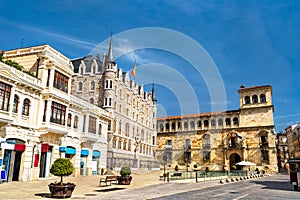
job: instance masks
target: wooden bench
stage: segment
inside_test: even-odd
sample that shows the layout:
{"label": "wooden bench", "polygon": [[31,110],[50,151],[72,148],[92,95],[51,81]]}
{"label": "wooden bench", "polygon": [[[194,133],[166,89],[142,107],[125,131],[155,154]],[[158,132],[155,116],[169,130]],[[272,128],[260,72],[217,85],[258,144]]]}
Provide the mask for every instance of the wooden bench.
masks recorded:
{"label": "wooden bench", "polygon": [[118,176],[107,176],[104,178],[100,178],[99,185],[100,187],[101,185],[101,183],[105,183],[105,186],[108,186],[108,182],[110,186],[112,183],[112,182],[116,184],[118,183]]}

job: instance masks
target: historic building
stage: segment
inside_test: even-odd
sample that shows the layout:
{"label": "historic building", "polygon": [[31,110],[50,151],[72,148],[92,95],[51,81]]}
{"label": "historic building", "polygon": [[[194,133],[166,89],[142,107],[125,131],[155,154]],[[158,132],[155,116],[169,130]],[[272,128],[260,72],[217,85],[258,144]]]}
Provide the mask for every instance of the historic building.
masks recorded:
{"label": "historic building", "polygon": [[221,112],[216,112],[178,116],[170,116],[158,118],[157,123],[157,149],[156,153],[157,159],[161,161],[166,159],[166,164],[170,166],[171,171],[177,165],[182,169],[197,167],[198,170],[220,170],[241,169],[241,166],[235,166],[236,163],[244,160],[255,163],[257,168],[261,170],[271,170],[277,172],[277,161],[275,139],[273,115],[274,107],[272,103],[272,87],[268,85],[262,86],[246,87],[242,85],[238,91],[240,103],[240,108],[236,110],[232,110]]}
{"label": "historic building", "polygon": [[283,169],[287,169],[287,165],[289,157],[288,152],[288,144],[287,137],[286,133],[281,133],[283,132],[276,134],[276,144],[277,154],[278,166],[278,170],[281,171]]}
{"label": "historic building", "polygon": [[155,167],[154,158],[154,149],[156,145],[156,101],[154,89],[154,84],[151,92],[145,92],[143,86],[139,86],[135,81],[130,79],[128,72],[122,72],[122,68],[118,68],[114,60],[113,51],[112,38],[111,36],[108,51],[108,55],[104,54],[102,61],[98,56],[94,57],[90,55],[85,57],[72,60],[74,68],[74,75],[72,81],[72,93],[96,106],[100,107],[109,112],[112,119],[108,133],[107,169],[118,169],[125,165],[135,168],[151,168]]}
{"label": "historic building", "polygon": [[98,107],[71,94],[71,84],[74,71],[71,61],[63,55],[48,45],[37,46],[6,51],[2,53],[0,65],[0,163],[1,175],[6,174],[8,181],[28,181],[50,176],[49,171],[51,164],[58,158],[62,157],[69,158],[72,162],[74,166],[74,176],[85,175],[100,174],[101,170],[106,168],[107,154],[107,131],[111,119],[108,112]]}
{"label": "historic building", "polygon": [[296,123],[296,124],[291,125],[286,128],[286,132],[288,153],[290,159],[300,159],[300,141],[299,137],[300,131],[300,123]]}

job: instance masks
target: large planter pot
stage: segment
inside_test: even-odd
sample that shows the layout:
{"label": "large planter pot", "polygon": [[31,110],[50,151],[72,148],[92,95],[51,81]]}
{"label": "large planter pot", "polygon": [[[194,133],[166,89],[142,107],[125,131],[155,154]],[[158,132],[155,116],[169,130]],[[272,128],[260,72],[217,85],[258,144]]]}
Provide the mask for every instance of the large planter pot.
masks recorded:
{"label": "large planter pot", "polygon": [[58,183],[56,184],[52,183],[47,186],[49,186],[49,190],[51,193],[51,197],[56,198],[70,198],[72,194],[73,190],[74,190],[76,185],[73,183],[66,183],[62,184]]}
{"label": "large planter pot", "polygon": [[121,185],[130,185],[132,178],[131,176],[118,176],[118,184]]}

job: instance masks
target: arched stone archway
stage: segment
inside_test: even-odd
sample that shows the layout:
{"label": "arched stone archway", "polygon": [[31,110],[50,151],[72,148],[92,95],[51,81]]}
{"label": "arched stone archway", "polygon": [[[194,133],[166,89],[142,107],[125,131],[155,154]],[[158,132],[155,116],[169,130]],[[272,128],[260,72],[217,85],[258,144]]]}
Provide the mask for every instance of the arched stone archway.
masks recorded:
{"label": "arched stone archway", "polygon": [[236,170],[241,170],[241,166],[237,165],[236,166],[235,164],[241,161],[241,157],[236,153],[234,153],[230,155],[230,170],[234,170],[232,167],[234,164],[236,167]]}

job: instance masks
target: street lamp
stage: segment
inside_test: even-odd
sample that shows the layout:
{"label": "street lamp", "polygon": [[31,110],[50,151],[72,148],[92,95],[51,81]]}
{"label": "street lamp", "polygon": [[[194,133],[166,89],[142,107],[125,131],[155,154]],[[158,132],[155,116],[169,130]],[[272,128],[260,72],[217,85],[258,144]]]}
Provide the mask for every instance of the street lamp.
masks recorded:
{"label": "street lamp", "polygon": [[165,167],[167,159],[168,158],[167,155],[164,155],[163,157],[164,165],[163,163],[164,167],[163,176],[165,182],[165,176],[166,178],[165,173]]}

